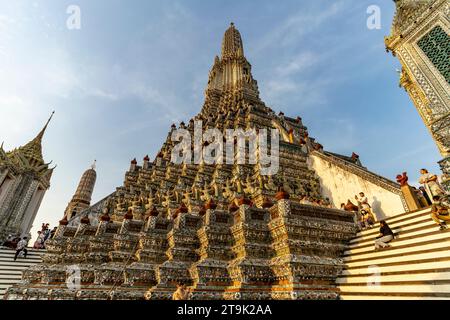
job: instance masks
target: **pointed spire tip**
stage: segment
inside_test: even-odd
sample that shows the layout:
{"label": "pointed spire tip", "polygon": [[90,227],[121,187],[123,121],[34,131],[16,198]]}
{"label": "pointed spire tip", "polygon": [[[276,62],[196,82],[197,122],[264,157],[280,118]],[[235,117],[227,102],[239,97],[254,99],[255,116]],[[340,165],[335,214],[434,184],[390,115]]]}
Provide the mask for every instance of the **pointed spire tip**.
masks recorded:
{"label": "pointed spire tip", "polygon": [[48,125],[52,119],[53,115],[54,115],[55,111],[52,111],[52,112],[44,127],[43,128],[39,133],[35,139],[41,140],[48,126]]}

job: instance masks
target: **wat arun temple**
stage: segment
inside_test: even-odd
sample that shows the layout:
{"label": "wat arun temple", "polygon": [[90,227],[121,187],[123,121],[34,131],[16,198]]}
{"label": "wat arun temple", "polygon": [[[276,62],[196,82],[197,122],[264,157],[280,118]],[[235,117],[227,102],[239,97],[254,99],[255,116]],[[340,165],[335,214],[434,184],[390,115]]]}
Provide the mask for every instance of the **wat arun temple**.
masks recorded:
{"label": "wat arun temple", "polygon": [[[395,262],[395,258],[412,249],[407,237],[399,237],[399,247],[372,257],[372,242],[378,228],[359,232],[353,211],[341,209],[351,207],[348,199],[361,192],[376,197],[372,203],[378,221],[385,219],[415,237],[449,237],[448,231],[437,233],[429,216],[429,209],[422,206],[405,181],[394,181],[371,172],[360,160],[358,154],[342,155],[331,152],[310,135],[301,117],[291,117],[275,112],[260,99],[257,81],[253,78],[251,65],[246,58],[241,34],[232,22],[223,36],[220,56],[216,56],[209,73],[203,106],[194,118],[172,126],[155,157],[144,156],[142,161],[131,160],[122,185],[96,204],[90,204],[96,178],[95,165],[84,173],[77,190],[64,213],[54,236],[47,241],[41,263],[32,266],[24,271],[20,282],[11,286],[5,294],[5,299],[104,300],[150,300],[171,299],[179,286],[183,285],[190,289],[189,300],[296,299],[339,299],[346,295],[351,297],[376,295],[366,291],[367,282],[357,277],[368,276],[367,268],[373,264],[369,259],[378,259],[379,276],[415,277],[401,271],[410,267],[407,263]],[[401,82],[424,118],[443,156],[441,164],[444,171],[449,169],[449,127],[438,121],[449,121],[449,92],[448,61],[430,60],[437,65],[426,77],[421,77],[422,67],[408,46],[424,31],[437,38],[449,33],[449,5],[446,0],[422,1],[413,11],[406,1],[397,1],[397,11],[391,34],[386,40],[386,48],[400,59],[403,66]],[[258,157],[256,163],[174,163],[171,158],[176,144],[172,138],[174,131],[183,129],[195,136],[195,123],[200,121],[204,129],[237,129],[261,131],[277,130],[279,137],[279,169],[274,175],[262,175],[263,164]],[[450,263],[450,246],[436,250],[441,260],[433,260],[432,255],[422,262],[445,274],[445,263]],[[51,171],[40,155],[36,163],[40,170],[42,190],[48,188]],[[421,297],[450,297],[450,289],[437,287]],[[393,290],[393,296],[408,297],[408,292],[397,287]],[[243,151],[247,160],[252,149],[247,145],[232,156],[237,157]],[[0,159],[16,159],[1,149]],[[420,80],[429,85],[426,94],[422,94]],[[419,255],[432,248],[425,247],[412,254]],[[424,238],[424,246],[430,245],[434,238]],[[447,73],[440,74],[441,65],[446,63]],[[425,52],[435,42],[423,43]],[[417,264],[421,257],[415,256],[410,265]],[[419,32],[419,26],[428,28]]]}

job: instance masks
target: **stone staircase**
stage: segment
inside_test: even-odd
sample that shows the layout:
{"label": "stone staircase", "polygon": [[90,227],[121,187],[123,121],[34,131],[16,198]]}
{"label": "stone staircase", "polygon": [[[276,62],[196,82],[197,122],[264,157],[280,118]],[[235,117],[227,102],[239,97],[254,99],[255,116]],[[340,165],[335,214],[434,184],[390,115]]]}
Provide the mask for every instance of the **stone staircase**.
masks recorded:
{"label": "stone staircase", "polygon": [[2,247],[0,247],[0,300],[2,300],[5,293],[8,288],[17,283],[21,281],[22,276],[22,272],[29,267],[36,264],[41,263],[41,255],[46,251],[40,250],[35,250],[28,247],[28,253],[26,258],[20,257],[14,262],[14,257],[15,251],[13,250]]}
{"label": "stone staircase", "polygon": [[431,220],[429,208],[419,211],[405,213],[386,219],[387,222],[396,235],[395,239],[390,243],[391,247],[374,252],[374,240],[380,230],[378,222],[372,229],[359,232],[355,238],[351,240],[347,249],[344,254],[345,269],[342,274],[337,280],[341,293],[341,299],[351,300],[364,299],[450,299],[450,229],[441,232],[438,226]]}

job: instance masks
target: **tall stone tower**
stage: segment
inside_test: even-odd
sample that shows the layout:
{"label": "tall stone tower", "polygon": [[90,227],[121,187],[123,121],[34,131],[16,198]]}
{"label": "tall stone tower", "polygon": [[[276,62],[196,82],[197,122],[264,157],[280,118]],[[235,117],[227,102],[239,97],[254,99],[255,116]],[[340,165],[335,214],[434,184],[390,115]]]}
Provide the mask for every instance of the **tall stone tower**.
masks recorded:
{"label": "tall stone tower", "polygon": [[221,57],[216,56],[212,67],[209,74],[208,83],[205,94],[205,102],[201,114],[199,118],[206,117],[217,112],[224,115],[231,108],[233,104],[237,103],[242,107],[252,104],[256,104],[260,103],[257,81],[253,79],[251,72],[251,66],[244,55],[243,42],[240,34],[232,22],[229,27],[225,32],[222,43]]}
{"label": "tall stone tower", "polygon": [[97,175],[95,170],[96,164],[95,160],[91,167],[83,173],[75,193],[65,210],[65,216],[68,220],[74,217],[82,211],[90,206],[91,199],[95,184]]}
{"label": "tall stone tower", "polygon": [[4,151],[3,146],[0,146],[0,241],[4,240],[9,234],[28,236],[40,205],[46,191],[50,186],[50,181],[54,168],[49,168],[49,163],[45,163],[42,154],[42,139],[53,114],[44,127],[35,138],[23,146],[8,152]]}
{"label": "tall stone tower", "polygon": [[443,158],[439,163],[444,173],[450,174],[450,35],[450,3],[446,0],[395,0],[396,10],[390,35],[385,38],[386,49],[399,59],[402,66],[400,84],[407,92],[436,143]]}

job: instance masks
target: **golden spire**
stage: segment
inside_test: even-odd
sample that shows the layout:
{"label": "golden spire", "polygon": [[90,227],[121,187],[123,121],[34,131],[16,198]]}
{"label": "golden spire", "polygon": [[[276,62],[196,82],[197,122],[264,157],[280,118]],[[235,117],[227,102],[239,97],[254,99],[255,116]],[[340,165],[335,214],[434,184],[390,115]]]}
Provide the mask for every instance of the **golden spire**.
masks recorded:
{"label": "golden spire", "polygon": [[233,22],[231,22],[230,26],[225,32],[222,42],[222,58],[243,56],[244,54],[243,45],[241,36],[239,32],[235,27]]}
{"label": "golden spire", "polygon": [[51,115],[50,116],[45,125],[39,133],[34,140],[36,140],[40,142],[42,141],[42,138],[55,112],[56,111],[52,111]]}

